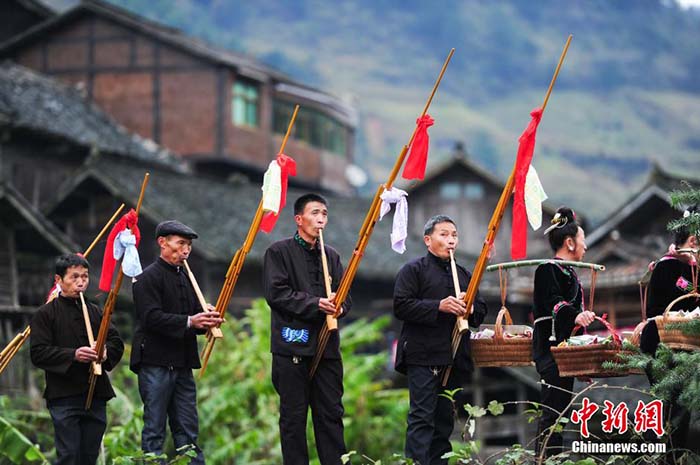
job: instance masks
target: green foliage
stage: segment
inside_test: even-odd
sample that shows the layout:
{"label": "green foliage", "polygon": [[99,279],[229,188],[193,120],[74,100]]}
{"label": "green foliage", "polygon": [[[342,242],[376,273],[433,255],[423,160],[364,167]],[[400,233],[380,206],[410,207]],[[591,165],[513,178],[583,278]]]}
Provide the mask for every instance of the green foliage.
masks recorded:
{"label": "green foliage", "polygon": [[[199,441],[209,465],[230,464],[233,457],[237,465],[264,465],[282,462],[278,426],[278,397],[271,383],[270,324],[270,310],[264,300],[256,300],[241,319],[229,318],[223,328],[224,338],[217,341],[205,375],[197,381],[200,432]],[[372,456],[395,460],[387,454],[402,448],[404,428],[408,405],[407,390],[390,389],[390,381],[380,378],[387,360],[386,352],[370,355],[360,353],[366,346],[383,341],[383,330],[389,323],[389,317],[370,321],[362,319],[341,327],[344,374],[345,439],[347,444]],[[138,390],[137,376],[127,368],[130,351],[128,345],[123,360],[110,375],[117,397],[108,403],[108,426],[104,438],[105,464],[157,463],[157,457],[142,454],[140,450],[143,410]],[[8,408],[2,410],[13,426],[41,444],[42,450],[53,451],[53,429],[45,409],[37,413]],[[192,451],[176,452],[169,438],[165,448],[171,465],[188,463]],[[310,443],[309,452],[313,462],[318,464],[310,417],[307,432]],[[7,407],[7,400],[0,397],[0,406]]]}
{"label": "green foliage", "polygon": [[158,455],[153,453],[144,453],[140,450],[135,456],[116,456],[111,463],[114,465],[188,465],[197,454],[193,447],[194,446],[183,446],[182,448],[178,449],[176,455],[172,459],[168,459],[167,454],[162,454]]}
{"label": "green foliage", "polygon": [[673,400],[679,404],[691,410],[697,409],[700,404],[700,373],[697,368],[700,364],[700,352],[696,351],[691,352],[677,351],[672,350],[663,344],[659,344],[655,357],[640,352],[632,354],[621,354],[619,363],[606,362],[605,368],[624,370],[632,369],[649,370],[653,378],[659,381],[652,385],[650,391],[652,395],[667,402]]}
{"label": "green foliage", "polygon": [[[681,210],[691,206],[700,206],[700,189],[694,188],[686,181],[682,182],[684,189],[674,191],[670,193],[671,203],[674,208]],[[676,220],[669,221],[667,228],[671,231],[676,231],[682,228],[686,228],[691,234],[700,235],[700,212],[694,212],[686,211],[682,217]]]}
{"label": "green foliage", "polygon": [[48,463],[38,446],[34,445],[31,441],[5,419],[0,416],[0,458],[4,457],[14,464],[21,465],[28,463]]}
{"label": "green foliage", "polygon": [[379,460],[375,460],[365,455],[358,454],[356,450],[352,450],[340,457],[343,465],[351,463],[352,457],[357,457],[363,462],[359,463],[357,461],[353,462],[356,465],[383,465],[381,464],[390,465],[415,465],[414,461],[399,454],[393,454],[387,461]]}
{"label": "green foliage", "polygon": [[679,329],[684,335],[691,336],[700,336],[700,319],[690,319],[687,321],[667,324],[669,330]]}
{"label": "green foliage", "polygon": [[491,415],[496,416],[502,415],[504,411],[504,407],[503,404],[495,400],[491,400],[488,405],[487,408],[488,411]]}

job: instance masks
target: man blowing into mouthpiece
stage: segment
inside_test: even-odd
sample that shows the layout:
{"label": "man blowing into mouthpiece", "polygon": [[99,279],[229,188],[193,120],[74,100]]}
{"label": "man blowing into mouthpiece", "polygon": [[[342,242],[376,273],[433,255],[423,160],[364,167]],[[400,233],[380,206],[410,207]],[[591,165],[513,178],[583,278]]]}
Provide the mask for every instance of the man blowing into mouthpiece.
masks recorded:
{"label": "man blowing into mouthpiece", "polygon": [[[272,310],[271,336],[272,368],[272,381],[280,397],[280,417],[279,422],[283,460],[284,465],[308,465],[309,461],[306,434],[307,411],[310,405],[318,453],[321,465],[341,465],[341,457],[346,451],[343,435],[343,369],[339,346],[338,331],[332,331],[327,346],[313,378],[309,377],[312,360],[316,351],[320,332],[327,315],[333,315],[339,310],[339,317],[345,316],[351,308],[349,296],[341,308],[337,310],[334,300],[335,294],[325,298],[325,287],[322,269],[319,236],[319,230],[325,228],[328,217],[327,200],[316,194],[305,194],[298,199],[293,206],[297,230],[294,236],[274,243],[266,251],[263,266],[265,297]],[[334,249],[326,244],[325,248],[333,290],[337,288],[343,273],[340,257]]]}
{"label": "man blowing into mouthpiece", "polygon": [[144,406],[144,424],[142,434],[142,448],[144,452],[152,452],[158,455],[162,454],[167,419],[176,448],[193,444],[198,455],[189,463],[204,465],[204,456],[197,444],[198,434],[198,419],[196,403],[196,388],[191,369],[200,368],[196,337],[224,321],[210,304],[206,310],[201,308],[183,265],[192,250],[192,240],[199,237],[191,228],[177,221],[169,220],[159,224],[156,229],[156,238],[161,255],[137,277],[132,289],[137,320],[130,366],[138,375],[139,390]]}

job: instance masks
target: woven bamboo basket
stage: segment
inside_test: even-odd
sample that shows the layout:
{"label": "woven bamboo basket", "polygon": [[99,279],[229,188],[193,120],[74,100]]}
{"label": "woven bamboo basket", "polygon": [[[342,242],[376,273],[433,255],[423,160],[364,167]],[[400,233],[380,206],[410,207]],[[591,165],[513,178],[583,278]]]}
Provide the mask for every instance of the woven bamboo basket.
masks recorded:
{"label": "woven bamboo basket", "polygon": [[692,292],[691,293],[681,296],[669,303],[665,310],[663,315],[655,318],[658,330],[660,341],[672,349],[689,351],[700,350],[700,336],[684,335],[681,328],[668,329],[668,325],[677,323],[684,324],[689,322],[688,318],[678,317],[673,317],[669,315],[670,311],[677,302],[690,298],[700,299],[700,293]]}
{"label": "woven bamboo basket", "polygon": [[[635,371],[613,371],[605,370],[602,366],[605,361],[618,361],[618,355],[623,352],[621,348],[622,342],[610,324],[605,320],[599,317],[594,318],[604,324],[613,337],[613,344],[594,344],[581,346],[559,347],[552,347],[551,350],[557,365],[561,377],[582,377],[593,378],[626,376],[632,374],[639,374]],[[572,332],[572,337],[582,327],[576,326]]]}
{"label": "woven bamboo basket", "polygon": [[[532,335],[532,327],[521,325],[513,325],[512,318],[504,305],[498,314],[494,325],[481,325],[481,327],[493,329],[495,334],[492,339],[474,339],[470,341],[470,348],[475,367],[509,367],[534,365],[532,357],[532,338],[503,338],[504,331],[513,331],[522,332],[528,329]],[[505,325],[502,324],[505,318]]]}

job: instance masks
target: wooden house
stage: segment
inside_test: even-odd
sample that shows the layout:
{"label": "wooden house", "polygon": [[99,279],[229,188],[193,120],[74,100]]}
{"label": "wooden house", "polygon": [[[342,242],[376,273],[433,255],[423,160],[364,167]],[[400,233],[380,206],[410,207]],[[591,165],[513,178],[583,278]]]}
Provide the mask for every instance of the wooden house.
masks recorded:
{"label": "wooden house", "polygon": [[286,149],[297,157],[299,175],[295,183],[348,195],[355,191],[345,176],[346,169],[352,162],[355,129],[357,116],[352,106],[322,91],[294,81],[281,73],[246,56],[217,48],[100,0],[86,0],[69,10],[25,31],[6,42],[0,49],[0,56],[83,89],[87,96],[131,132],[187,157],[199,171],[225,177],[236,171],[257,178],[276,154],[288,124],[294,104],[302,105],[293,136]]}
{"label": "wooden house", "polygon": [[655,164],[652,168],[645,184],[624,203],[617,208],[595,229],[586,237],[589,250],[585,259],[606,265],[607,270],[598,277],[596,299],[599,312],[607,312],[614,325],[618,327],[634,327],[641,319],[641,309],[639,280],[647,270],[649,264],[664,254],[673,240],[673,234],[667,230],[667,225],[671,220],[679,218],[682,213],[670,206],[670,191],[682,189],[681,181],[686,181],[695,186],[700,185],[700,179],[670,172]]}
{"label": "wooden house", "polygon": [[[7,183],[0,182],[0,346],[4,348],[9,341],[29,324],[34,310],[44,302],[53,282],[55,256],[72,252],[78,250],[74,242],[50,222],[15,189]],[[35,382],[30,374],[28,352],[24,350],[17,355],[18,360],[0,377],[0,391],[9,392],[26,392],[29,387],[35,387]]]}

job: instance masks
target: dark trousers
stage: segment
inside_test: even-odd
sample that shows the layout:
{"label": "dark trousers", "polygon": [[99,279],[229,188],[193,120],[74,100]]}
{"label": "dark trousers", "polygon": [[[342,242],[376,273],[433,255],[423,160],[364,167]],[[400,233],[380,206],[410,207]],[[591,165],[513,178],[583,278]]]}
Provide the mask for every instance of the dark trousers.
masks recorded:
{"label": "dark trousers", "polygon": [[462,376],[460,370],[453,370],[446,386],[442,386],[443,367],[436,367],[408,365],[407,372],[410,404],[408,413],[405,452],[406,457],[411,458],[419,465],[446,465],[449,461],[440,457],[453,449],[449,440],[454,427],[454,409],[450,400],[439,395],[446,390],[461,387]]}
{"label": "dark trousers", "polygon": [[94,465],[98,458],[101,441],[106,428],[106,400],[94,398],[90,410],[85,410],[85,395],[50,400],[46,403],[53,422],[55,435],[55,445],[57,456],[54,465]]}
{"label": "dark trousers", "polygon": [[272,382],[280,398],[280,412],[279,423],[283,461],[284,465],[308,465],[309,461],[306,433],[307,413],[310,405],[318,455],[322,465],[341,465],[341,455],[347,453],[343,435],[343,420],[344,409],[342,404],[343,386],[343,369],[341,360],[322,359],[312,379],[309,378],[311,358],[297,358],[273,354],[272,367]]}
{"label": "dark trousers", "polygon": [[198,417],[196,403],[196,388],[191,369],[183,369],[145,365],[141,365],[138,375],[139,392],[144,405],[144,425],[142,433],[142,451],[162,454],[166,430],[166,418],[169,425],[175,447],[179,448],[186,445],[194,445],[198,455],[190,463],[194,465],[204,465],[204,456],[197,444],[198,432]]}
{"label": "dark trousers", "polygon": [[[538,427],[538,435],[536,439],[536,456],[539,456],[545,441],[549,435],[551,427],[555,424],[561,413],[565,411],[572,399],[571,391],[573,390],[574,378],[570,377],[560,377],[556,365],[552,359],[551,362],[542,366],[538,362],[537,369],[541,378],[546,383],[552,386],[542,385],[541,392],[542,415],[539,420]],[[545,457],[549,457],[563,452],[563,437],[561,433],[557,432],[553,432],[546,445]]]}

